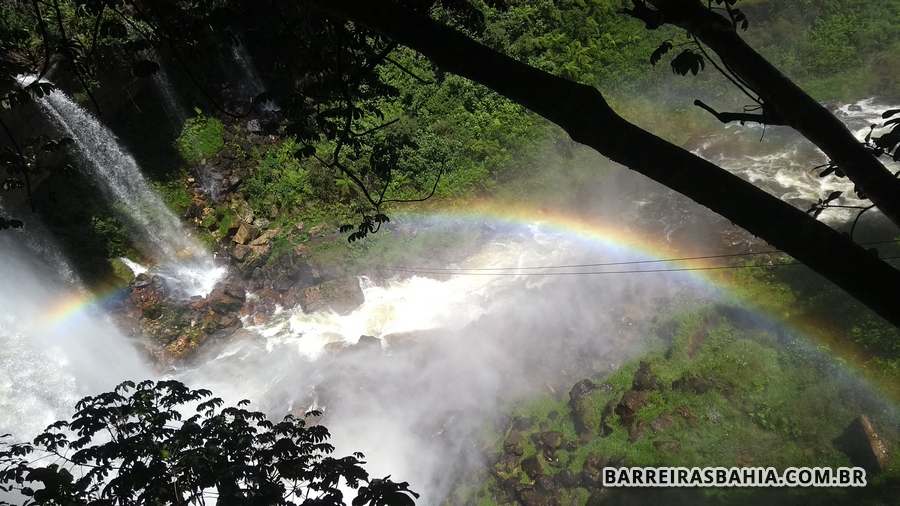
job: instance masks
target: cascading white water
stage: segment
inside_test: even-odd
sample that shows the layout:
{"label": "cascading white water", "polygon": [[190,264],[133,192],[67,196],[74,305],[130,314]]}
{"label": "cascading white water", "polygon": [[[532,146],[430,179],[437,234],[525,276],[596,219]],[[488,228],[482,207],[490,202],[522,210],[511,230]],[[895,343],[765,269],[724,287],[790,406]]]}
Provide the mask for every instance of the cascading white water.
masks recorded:
{"label": "cascading white water", "polygon": [[[286,309],[265,325],[249,328],[195,368],[180,372],[176,377],[190,385],[206,387],[232,402],[246,397],[271,414],[300,413],[313,406],[325,409],[327,424],[340,452],[363,451],[372,475],[402,477],[425,495],[420,504],[437,504],[453,478],[451,468],[480,458],[473,438],[511,402],[551,387],[562,393],[587,374],[619,362],[640,348],[647,328],[631,321],[640,321],[649,306],[661,311],[667,298],[708,295],[709,291],[682,274],[590,277],[460,276],[442,280],[416,277],[379,284],[360,279],[366,302],[346,316],[326,311],[308,314],[297,308]],[[578,262],[588,258],[633,259],[635,254],[589,243],[539,227],[515,227],[502,233],[461,266],[468,267],[531,265]],[[361,334],[382,338],[382,346],[358,344]]]}
{"label": "cascading white water", "polygon": [[159,66],[157,71],[152,75],[152,79],[159,94],[166,113],[175,128],[180,130],[188,116],[177,95],[174,86],[162,60],[154,51],[150,51],[149,55]]}
{"label": "cascading white water", "polygon": [[[29,233],[4,231],[0,236],[0,250],[4,258],[0,265],[0,376],[0,434],[11,433],[16,439],[31,438],[48,424],[71,415],[74,403],[83,396],[109,390],[122,380],[150,377],[152,373],[129,342],[117,331],[100,309],[89,306],[90,294],[83,288],[60,279],[57,266],[49,265],[31,251],[21,236]],[[70,273],[71,267],[62,270]]]}
{"label": "cascading white water", "polygon": [[[243,76],[241,83],[242,92],[249,97],[253,98],[267,91],[267,89],[251,57],[244,44],[240,39],[236,39],[231,46],[231,52],[232,58],[241,70],[240,74]],[[271,112],[278,111],[279,107],[274,100],[270,99],[262,103],[260,107],[264,111]]]}
{"label": "cascading white water", "polygon": [[245,46],[242,41],[236,40],[231,46],[231,53],[233,59],[238,65],[244,78],[242,84],[245,92],[251,96],[255,96],[266,91],[266,88]]}
{"label": "cascading white water", "polygon": [[[60,279],[73,286],[81,286],[81,281],[76,272],[69,263],[60,249],[42,223],[32,215],[22,220],[24,224],[23,230],[9,230],[4,232],[7,236],[7,240],[13,240],[17,241],[33,254],[35,258],[41,259],[48,267],[56,272]],[[9,214],[0,201],[0,215]]]}
{"label": "cascading white water", "polygon": [[[114,208],[130,221],[143,237],[148,255],[159,263],[158,270],[172,281],[175,286],[187,295],[206,295],[225,273],[225,268],[216,265],[210,254],[184,230],[179,220],[166,206],[144,177],[136,161],[118,141],[114,134],[89,113],[58,89],[37,101],[40,108],[64,134],[72,138],[82,160],[82,167],[93,176],[110,199]],[[20,76],[19,80],[22,85],[28,85],[34,77]]]}
{"label": "cascading white water", "polygon": [[[852,181],[832,175],[822,178],[814,168],[827,161],[826,155],[792,129],[787,127],[729,124],[723,132],[712,135],[703,140],[695,150],[697,154],[720,165],[775,195],[804,209],[834,191],[843,191],[842,197],[834,203],[850,206],[868,205],[868,202],[856,198]],[[833,111],[860,140],[864,139],[872,125],[881,125],[884,121],[880,116],[885,110],[898,108],[873,98],[868,98],[852,104],[846,104]],[[837,209],[831,208],[822,213],[821,218],[833,222],[846,221],[853,218],[858,211],[853,209]],[[888,162],[888,166],[894,171],[900,170],[900,164]]]}

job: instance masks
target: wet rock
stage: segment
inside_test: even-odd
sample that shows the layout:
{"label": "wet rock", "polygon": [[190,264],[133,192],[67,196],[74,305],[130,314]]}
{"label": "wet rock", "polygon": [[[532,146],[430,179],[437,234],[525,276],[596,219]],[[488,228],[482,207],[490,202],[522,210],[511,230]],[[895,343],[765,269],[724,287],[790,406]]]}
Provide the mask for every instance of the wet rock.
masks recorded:
{"label": "wet rock", "polygon": [[520,504],[524,506],[554,506],[558,505],[558,500],[552,496],[541,490],[536,487],[530,486],[520,486],[517,492],[516,496]]}
{"label": "wet rock", "polygon": [[687,373],[672,383],[672,388],[676,390],[698,394],[703,394],[710,390],[714,387],[713,383],[704,377],[688,374]]}
{"label": "wet rock", "polygon": [[380,352],[382,348],[382,343],[380,338],[366,335],[361,335],[356,343],[346,347],[347,351],[361,354],[375,351]]}
{"label": "wet rock", "polygon": [[545,450],[550,452],[551,454],[561,447],[563,443],[563,436],[561,432],[557,431],[548,431],[540,434],[540,441],[541,445]]}
{"label": "wet rock", "polygon": [[525,439],[521,432],[517,430],[512,430],[503,443],[503,450],[505,454],[520,457],[524,454],[524,449]]}
{"label": "wet rock", "polygon": [[231,257],[240,262],[241,262],[248,258],[251,253],[251,249],[249,246],[242,244],[236,244],[232,250]]}
{"label": "wet rock", "polygon": [[276,237],[280,230],[279,228],[274,228],[265,231],[254,239],[249,242],[249,246],[263,246],[269,244],[270,241]]}
{"label": "wet rock", "polygon": [[246,299],[246,291],[241,287],[234,284],[227,284],[216,287],[207,298],[207,305],[214,311],[219,314],[232,313],[239,311],[243,305]]}
{"label": "wet rock", "polygon": [[591,433],[592,429],[589,422],[591,414],[590,409],[585,400],[593,391],[597,389],[597,385],[589,379],[584,379],[575,384],[569,392],[569,405],[571,410],[573,422],[575,426],[576,432],[580,435],[587,435]]}
{"label": "wet rock", "polygon": [[574,488],[578,486],[580,482],[578,477],[573,472],[568,469],[564,469],[555,475],[554,478],[558,486],[562,488]]}
{"label": "wet rock", "polygon": [[586,457],[582,470],[581,477],[581,483],[583,487],[590,488],[597,487],[602,484],[602,470],[607,464],[608,460],[601,455],[593,453]]}
{"label": "wet rock", "polygon": [[875,429],[870,419],[865,415],[860,415],[851,422],[841,435],[834,440],[835,447],[847,455],[853,465],[863,467],[869,474],[876,474],[884,471],[888,463],[889,452],[886,444]]}
{"label": "wet rock", "polygon": [[543,475],[544,471],[543,463],[539,457],[534,455],[524,459],[521,463],[521,467],[527,476],[533,480],[534,480]]}
{"label": "wet rock", "polygon": [[527,430],[533,427],[535,423],[535,419],[531,417],[517,416],[512,419],[512,426],[514,430]]}
{"label": "wet rock", "polygon": [[300,303],[304,312],[309,313],[325,310],[330,310],[340,314],[346,314],[360,306],[364,301],[364,297],[358,281],[354,276],[340,279],[327,281],[304,289]]}
{"label": "wet rock", "polygon": [[626,427],[630,427],[634,423],[637,412],[647,403],[647,391],[630,390],[625,393],[614,409],[614,411],[620,418],[622,422]]}
{"label": "wet rock", "polygon": [[246,222],[241,222],[236,232],[232,238],[233,242],[240,244],[247,244],[258,236],[259,232],[257,228]]}
{"label": "wet rock", "polygon": [[649,424],[644,421],[640,421],[635,423],[630,424],[628,428],[629,436],[629,441],[634,442],[638,441],[646,432],[648,428]]}
{"label": "wet rock", "polygon": [[660,388],[660,383],[655,374],[651,371],[650,364],[645,361],[640,361],[638,369],[635,374],[632,385],[632,390],[643,391],[655,390]]}
{"label": "wet rock", "polygon": [[158,276],[151,276],[146,273],[142,273],[136,277],[132,284],[129,299],[142,316],[146,318],[155,319],[159,317],[160,306],[167,302],[170,294],[164,279]]}

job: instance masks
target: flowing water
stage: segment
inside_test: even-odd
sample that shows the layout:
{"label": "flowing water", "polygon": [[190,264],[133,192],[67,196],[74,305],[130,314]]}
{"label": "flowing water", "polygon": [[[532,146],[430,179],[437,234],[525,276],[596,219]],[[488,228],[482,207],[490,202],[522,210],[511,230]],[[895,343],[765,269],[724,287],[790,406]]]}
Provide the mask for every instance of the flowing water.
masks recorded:
{"label": "flowing water", "polygon": [[186,111],[179,99],[165,65],[160,57],[155,52],[151,51],[149,55],[152,60],[156,62],[159,66],[158,70],[152,75],[152,79],[161,99],[162,104],[167,116],[172,123],[176,131],[180,132],[181,128],[188,116]]}
{"label": "flowing water", "polygon": [[[243,42],[238,38],[231,44],[231,55],[232,59],[240,70],[239,75],[243,76],[240,82],[241,92],[246,96],[252,99],[267,91],[267,87],[261,77],[252,58]],[[275,101],[271,99],[267,99],[259,106],[261,111],[270,112],[279,111],[279,107]]]}
{"label": "flowing water", "polygon": [[[689,301],[717,299],[719,292],[687,272],[663,272],[632,275],[533,277],[489,272],[482,276],[411,277],[377,282],[360,278],[365,303],[345,316],[326,311],[307,314],[299,308],[281,308],[267,324],[250,325],[190,366],[171,373],[194,388],[207,388],[231,402],[246,398],[274,416],[320,407],[341,454],[364,451],[374,476],[394,475],[426,494],[419,504],[435,504],[454,478],[453,469],[480,459],[483,450],[476,435],[512,403],[538,392],[562,393],[587,374],[612,369],[639,352],[653,329],[653,314]],[[1,246],[9,260],[1,264],[0,366],[0,430],[30,435],[51,421],[68,416],[76,398],[108,389],[121,379],[158,378],[99,310],[66,311],[71,292],[54,270],[40,264],[17,243],[5,239]],[[205,291],[215,277],[212,261],[194,243],[144,180],[136,163],[103,126],[59,91],[42,100],[43,111],[74,139],[89,171],[105,185],[111,197],[146,234],[163,265],[201,265]],[[763,142],[743,129],[733,127],[706,139],[697,151],[790,201],[814,201],[825,190],[847,183],[833,179],[821,180],[807,171],[822,155],[785,130],[768,129]],[[645,259],[637,253],[533,224],[496,227],[481,249],[458,266],[469,268],[501,267]],[[858,133],[882,106],[872,101],[839,110]],[[146,268],[130,260],[126,263],[136,274]],[[181,256],[203,259],[199,264],[178,261]],[[843,219],[841,213],[830,213],[829,219]]]}
{"label": "flowing water", "polygon": [[[82,167],[102,188],[115,209],[126,218],[141,237],[147,255],[157,263],[157,269],[187,295],[206,295],[225,273],[225,269],[217,265],[203,247],[188,234],[179,220],[151,187],[132,156],[119,142],[115,135],[88,112],[59,90],[55,90],[37,102],[41,109],[62,133],[73,140],[82,162]],[[26,85],[30,78],[21,77],[19,81]]]}
{"label": "flowing water", "polygon": [[[701,141],[695,151],[699,155],[720,165],[788,202],[804,210],[833,191],[843,191],[842,196],[834,203],[847,206],[865,206],[868,202],[858,199],[854,191],[854,184],[848,179],[832,175],[822,178],[814,168],[826,162],[826,155],[792,129],[787,127],[764,127],[754,124],[743,125],[732,123]],[[846,104],[832,110],[861,141],[869,133],[871,125],[883,125],[882,112],[898,106],[884,103],[872,97],[852,104]],[[858,210],[842,208],[831,208],[822,213],[821,219],[831,223],[845,222],[854,218]],[[888,167],[895,172],[900,169],[900,164],[888,162]],[[884,129],[876,129],[874,134],[884,133]]]}
{"label": "flowing water", "polygon": [[[30,241],[22,236],[29,232],[5,232],[0,235],[0,249],[3,253],[3,260],[0,264],[0,304],[3,308],[0,318],[0,434],[11,432],[17,436],[32,436],[52,422],[71,414],[75,402],[83,396],[109,390],[123,379],[150,376],[150,369],[128,341],[117,330],[99,308],[87,308],[81,311],[73,311],[86,296],[86,289],[60,278],[60,266],[48,263],[28,246],[28,242],[41,242],[36,237]],[[72,271],[66,264],[62,269],[63,274]]]}
{"label": "flowing water", "polygon": [[[681,273],[630,276],[529,277],[512,275],[462,276],[439,279],[416,277],[377,284],[364,277],[360,281],[366,301],[347,316],[325,311],[306,315],[300,308],[284,309],[268,324],[247,328],[241,337],[218,349],[200,366],[179,372],[177,377],[188,384],[208,388],[232,401],[247,397],[270,413],[302,412],[314,406],[323,410],[340,452],[362,451],[368,458],[370,472],[379,477],[390,473],[409,481],[426,494],[421,504],[435,504],[453,479],[452,467],[476,461],[482,455],[474,435],[501,414],[505,405],[537,392],[566,393],[573,383],[598,370],[610,370],[640,349],[650,328],[646,307],[660,311],[677,300],[714,296],[710,288]],[[635,259],[634,254],[533,226],[504,226],[483,249],[460,265],[467,268],[578,262],[588,258]],[[360,340],[361,335],[377,337],[380,341]]]}

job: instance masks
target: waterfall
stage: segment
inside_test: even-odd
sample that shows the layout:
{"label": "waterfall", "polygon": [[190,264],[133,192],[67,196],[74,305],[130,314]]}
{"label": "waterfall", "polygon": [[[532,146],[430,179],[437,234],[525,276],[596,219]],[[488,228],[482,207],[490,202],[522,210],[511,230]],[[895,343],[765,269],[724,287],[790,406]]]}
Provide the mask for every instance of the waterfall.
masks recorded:
{"label": "waterfall", "polygon": [[234,60],[240,68],[244,78],[241,84],[244,92],[250,96],[254,97],[266,91],[266,88],[245,46],[242,41],[238,39],[231,47],[231,53]]}
{"label": "waterfall", "polygon": [[186,111],[180,102],[162,59],[154,52],[150,52],[149,56],[158,64],[158,70],[152,75],[152,79],[159,93],[163,106],[168,117],[175,127],[178,132],[181,128],[188,116]]}
{"label": "waterfall", "polygon": [[0,232],[0,253],[3,257],[0,267],[0,305],[4,309],[0,313],[0,434],[11,433],[18,439],[32,437],[50,423],[70,415],[75,402],[85,395],[109,390],[122,380],[151,377],[152,373],[129,342],[121,335],[100,308],[91,303],[93,297],[78,283],[73,283],[60,276],[71,272],[71,267],[59,268],[56,258],[42,258],[31,249],[34,244],[50,244],[32,230]]}
{"label": "waterfall", "polygon": [[[241,84],[241,91],[252,99],[268,90],[259,74],[246,47],[240,39],[236,39],[231,48],[231,54],[234,61],[241,70],[243,77]],[[267,112],[274,112],[280,110],[279,106],[271,98],[260,105],[261,110]]]}
{"label": "waterfall", "polygon": [[[58,89],[37,101],[40,108],[64,134],[72,138],[80,156],[82,168],[96,180],[118,211],[138,230],[144,240],[145,254],[159,263],[159,270],[187,295],[205,295],[224,274],[224,268],[216,266],[211,255],[184,230],[178,218],[170,211],[145,178],[135,160],[119,142],[113,133],[105,127],[94,117]],[[20,83],[27,84],[30,78],[20,77]]]}
{"label": "waterfall", "polygon": [[[5,240],[14,240],[26,248],[36,259],[40,259],[46,266],[56,272],[59,277],[70,285],[80,287],[81,280],[60,249],[58,245],[54,242],[50,233],[38,219],[27,219],[23,218],[24,226],[22,230],[11,229],[2,232]],[[7,212],[0,199],[0,215],[14,214]],[[21,216],[20,211],[15,213],[16,216]],[[31,209],[23,212],[31,213]]]}

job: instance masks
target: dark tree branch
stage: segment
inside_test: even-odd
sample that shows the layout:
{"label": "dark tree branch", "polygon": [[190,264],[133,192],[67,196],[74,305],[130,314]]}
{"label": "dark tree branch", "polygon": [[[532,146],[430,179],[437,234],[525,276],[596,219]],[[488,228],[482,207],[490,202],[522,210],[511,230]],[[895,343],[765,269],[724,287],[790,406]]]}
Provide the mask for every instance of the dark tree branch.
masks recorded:
{"label": "dark tree branch", "polygon": [[762,101],[787,123],[825,152],[889,219],[900,226],[900,183],[882,163],[860,143],[844,124],[752,48],[739,36],[731,20],[711,10],[700,0],[634,0],[634,4],[653,11],[653,18],[661,24],[670,24],[686,30],[715,52],[727,68],[761,96]]}
{"label": "dark tree branch", "polygon": [[389,57],[384,58],[390,63],[403,72],[408,75],[421,84],[427,85],[434,83],[432,81],[425,79],[419,76],[395,60]]}
{"label": "dark tree branch", "polygon": [[737,121],[743,124],[746,122],[753,122],[765,125],[785,125],[784,121],[777,117],[773,117],[765,107],[763,107],[763,112],[758,114],[748,113],[718,112],[711,107],[698,99],[694,101],[694,105],[707,111],[722,123],[727,123]]}
{"label": "dark tree branch", "polygon": [[72,64],[73,70],[81,85],[96,110],[98,116],[102,115],[101,109],[86,80],[83,75],[83,73],[79,67],[79,61],[71,47],[71,40],[68,38],[59,6],[58,0],[53,0],[53,7],[55,12],[55,16],[60,34],[63,40],[63,50]]}
{"label": "dark tree branch", "polygon": [[[0,126],[9,140],[17,154],[21,163],[24,164],[26,160],[25,154],[21,146],[17,141],[11,130],[0,116]],[[18,168],[25,182],[27,199],[32,212],[36,211],[36,209],[32,194],[32,189],[28,167],[24,165]]]}
{"label": "dark tree branch", "polygon": [[392,125],[398,122],[401,118],[396,118],[389,121],[361,132],[355,132],[351,131],[350,134],[355,137],[362,137],[370,134],[387,127]]}
{"label": "dark tree branch", "polygon": [[307,0],[316,8],[374,29],[423,54],[445,69],[486,86],[559,125],[576,141],[592,147],[609,158],[645,175],[709,208],[796,258],[844,289],[886,319],[900,326],[900,272],[829,227],[812,219],[801,211],[717,166],[628,122],[614,112],[597,89],[552,75],[508,57],[422,15],[413,13],[392,2],[372,2],[364,0]]}

